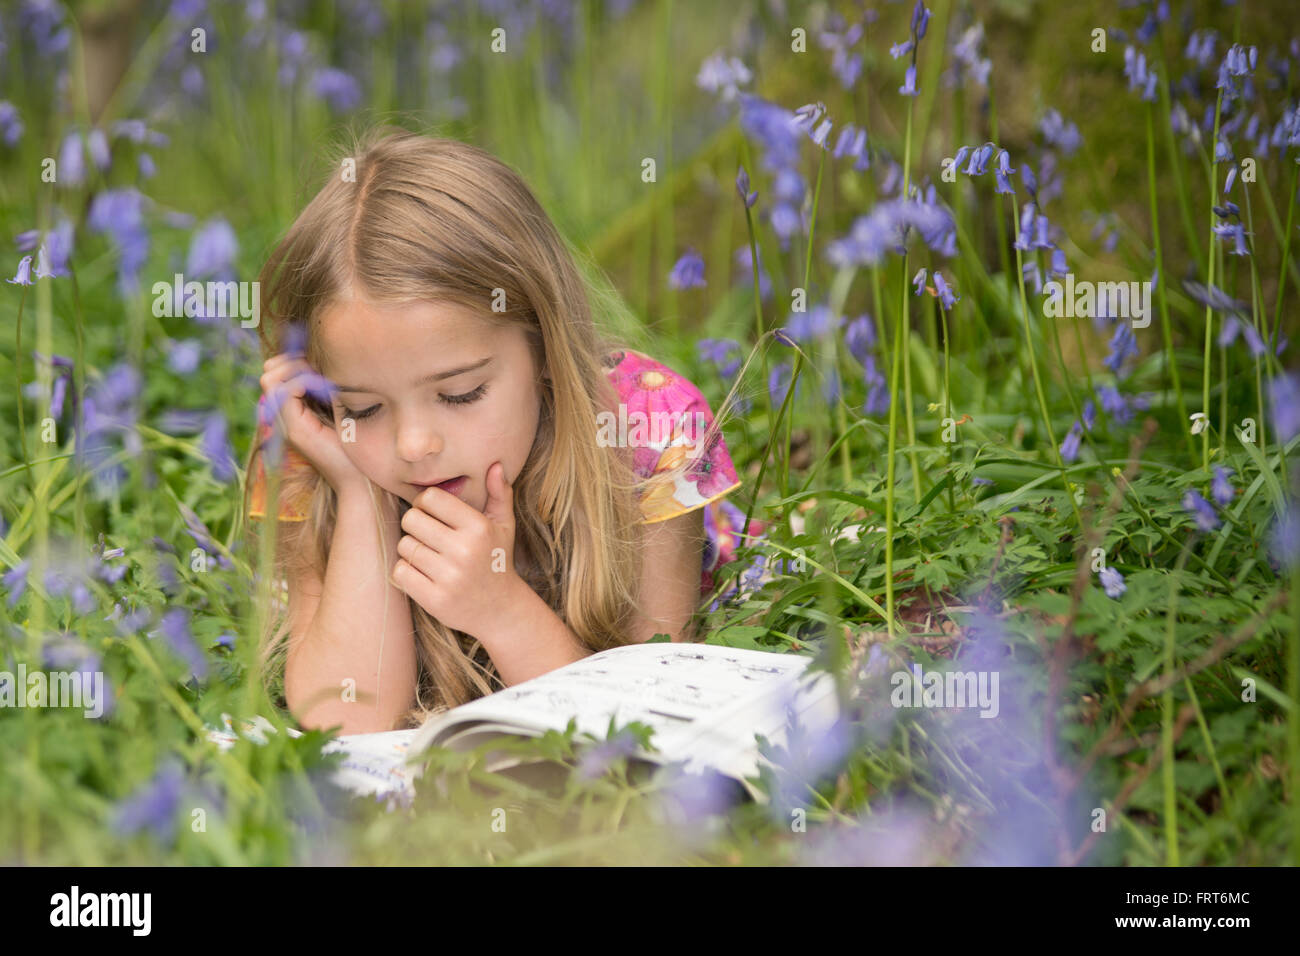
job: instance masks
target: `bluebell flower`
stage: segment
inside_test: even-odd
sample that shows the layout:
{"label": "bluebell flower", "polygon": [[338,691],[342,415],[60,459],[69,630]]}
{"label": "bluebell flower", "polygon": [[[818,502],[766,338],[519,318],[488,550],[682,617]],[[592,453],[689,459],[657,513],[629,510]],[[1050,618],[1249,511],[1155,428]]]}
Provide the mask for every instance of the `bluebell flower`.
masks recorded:
{"label": "bluebell flower", "polygon": [[[1031,251],[1033,247],[1032,242],[1032,235],[1034,228],[1036,209],[1034,202],[1027,202],[1023,208],[1020,220],[1018,234],[1013,246],[1017,249],[1023,251]],[[1027,165],[1021,168],[1027,169]]]}
{"label": "bluebell flower", "polygon": [[920,296],[926,287],[927,269],[921,267],[915,275],[912,281],[915,291],[914,295]]}
{"label": "bluebell flower", "polygon": [[1137,355],[1139,351],[1135,336],[1129,323],[1121,322],[1116,325],[1115,331],[1109,344],[1110,351],[1103,362],[1117,377],[1124,362],[1128,357]]}
{"label": "bluebell flower", "polygon": [[1066,462],[1072,462],[1076,460],[1079,454],[1082,428],[1077,420],[1072,425],[1059,450],[1062,458]]}
{"label": "bluebell flower", "polygon": [[933,273],[934,288],[945,310],[951,310],[960,297],[955,295],[955,293],[943,278],[937,270]]}
{"label": "bluebell flower", "polygon": [[238,243],[234,230],[226,220],[218,217],[206,222],[191,239],[186,265],[187,277],[201,278],[232,279],[235,274],[234,264],[238,251]]}
{"label": "bluebell flower", "polygon": [[174,607],[164,612],[160,624],[160,629],[170,649],[188,665],[193,676],[200,680],[206,679],[208,671],[208,665],[206,657],[196,642],[190,628],[190,612],[188,608]]}
{"label": "bluebell flower", "polygon": [[52,230],[46,233],[44,242],[38,254],[41,264],[36,273],[38,278],[49,277],[64,277],[70,274],[68,267],[74,239],[74,228],[71,220],[61,216],[58,225]]}
{"label": "bluebell flower", "polygon": [[1250,251],[1245,242],[1245,232],[1243,223],[1224,223],[1216,224],[1212,227],[1215,235],[1220,239],[1226,239],[1230,238],[1234,240],[1234,246],[1231,254],[1242,256],[1250,256]]}
{"label": "bluebell flower", "polygon": [[919,91],[916,86],[916,68],[914,64],[908,66],[906,71],[904,84],[899,89],[899,93],[903,95],[915,97],[919,95]]}
{"label": "bluebell flower", "polygon": [[851,354],[864,365],[868,362],[870,348],[875,345],[876,339],[875,329],[870,316],[865,314],[846,324],[844,334],[844,341]]}
{"label": "bluebell flower", "polygon": [[757,191],[751,192],[749,188],[750,184],[749,175],[742,164],[736,178],[736,187],[737,191],[744,203],[746,208],[751,208],[754,204],[757,198]]}
{"label": "bluebell flower", "polygon": [[1212,497],[1221,507],[1225,507],[1232,502],[1235,495],[1235,490],[1229,479],[1234,470],[1216,465],[1213,466],[1214,478],[1212,485]]}
{"label": "bluebell flower", "polygon": [[913,11],[911,21],[911,32],[918,40],[924,37],[931,15],[931,11],[923,4],[922,0],[917,0],[916,4]]}
{"label": "bluebell flower", "polygon": [[1293,372],[1285,372],[1271,379],[1269,386],[1269,395],[1274,427],[1278,438],[1282,443],[1289,442],[1300,430],[1300,376]]}
{"label": "bluebell flower", "polygon": [[1123,394],[1111,386],[1099,384],[1095,387],[1103,410],[1119,424],[1126,424],[1133,418],[1133,408]]}
{"label": "bluebell flower", "polygon": [[156,174],[156,165],[151,156],[147,153],[140,153],[137,158],[137,166],[140,177],[144,179],[153,178]]}
{"label": "bluebell flower", "polygon": [[1021,179],[1030,195],[1037,201],[1038,182],[1032,169],[1026,161],[1020,168]]}
{"label": "bluebell flower", "polygon": [[894,44],[890,47],[890,54],[892,58],[898,59],[910,53],[915,45],[913,40],[910,38],[902,42]]}
{"label": "bluebell flower", "polygon": [[199,443],[200,451],[212,466],[213,475],[218,481],[227,482],[235,478],[238,472],[233,457],[233,451],[227,438],[228,426],[224,413],[217,409],[208,416]]}
{"label": "bluebell flower", "polygon": [[577,776],[584,780],[592,780],[603,776],[609,768],[619,760],[632,756],[638,752],[639,743],[635,735],[628,728],[622,728],[614,734],[588,747],[583,748],[576,770]]}
{"label": "bluebell flower", "polygon": [[1092,399],[1086,399],[1082,409],[1082,421],[1083,425],[1088,431],[1092,431],[1095,424],[1096,412],[1095,405]]}
{"label": "bluebell flower", "polygon": [[57,164],[57,184],[66,188],[80,186],[85,180],[85,163],[81,136],[79,132],[73,131],[64,138],[61,146]]}
{"label": "bluebell flower", "polygon": [[1069,272],[1068,265],[1064,251],[1058,247],[1052,249],[1051,257],[1049,267],[1049,276],[1054,279],[1063,277]]}
{"label": "bluebell flower", "polygon": [[855,158],[854,169],[860,171],[869,168],[869,157],[866,147],[866,131],[849,124],[842,127],[831,156],[836,159],[846,156],[851,156]]}
{"label": "bluebell flower", "polygon": [[[707,338],[699,340],[697,347],[701,361],[709,361],[719,366],[719,371],[722,376],[728,378],[736,372],[740,364],[739,354],[742,350],[738,342],[730,339],[711,339]],[[736,357],[732,357],[732,352],[736,353]]]}
{"label": "bluebell flower", "polygon": [[796,312],[792,313],[784,329],[793,341],[803,343],[819,338],[827,334],[831,329],[831,314],[828,305],[818,305],[805,312]]}
{"label": "bluebell flower", "polygon": [[346,112],[356,108],[361,103],[362,95],[360,86],[355,78],[345,71],[336,68],[326,67],[316,70],[313,75],[312,86],[314,94],[327,102],[331,109],[340,112]]}
{"label": "bluebell flower", "polygon": [[107,137],[102,129],[97,127],[91,129],[87,136],[87,145],[92,161],[101,172],[107,172],[111,165],[111,154]]}
{"label": "bluebell flower", "polygon": [[4,574],[2,579],[4,588],[8,593],[7,606],[13,607],[23,594],[27,584],[27,576],[31,566],[31,559],[24,559]]}
{"label": "bluebell flower", "polygon": [[968,73],[979,87],[986,89],[992,64],[990,59],[979,55],[979,47],[984,35],[984,29],[982,23],[976,22],[966,29],[951,48],[954,62],[953,74],[947,83],[951,87],[961,86]]}
{"label": "bluebell flower", "polygon": [[1273,523],[1269,536],[1269,553],[1278,564],[1279,568],[1289,570],[1300,563],[1300,516],[1294,499],[1287,499],[1286,509]]}
{"label": "bluebell flower", "polygon": [[174,841],[176,816],[180,801],[185,777],[181,762],[170,756],[153,777],[116,805],[112,827],[117,834],[126,837],[147,828],[159,842]]}
{"label": "bluebell flower", "polygon": [[864,379],[868,387],[868,395],[863,407],[863,414],[870,416],[882,416],[888,413],[890,405],[890,392],[886,380],[876,367],[874,356],[868,354],[864,363]]}
{"label": "bluebell flower", "polygon": [[185,339],[178,341],[172,342],[168,351],[167,364],[170,369],[180,375],[189,376],[197,370],[202,352],[201,343],[196,339]]}
{"label": "bluebell flower", "polygon": [[1022,265],[1022,274],[1027,288],[1037,294],[1041,293],[1043,284],[1041,273],[1038,264],[1036,260],[1032,259]]}
{"label": "bluebell flower", "polygon": [[746,85],[753,76],[740,60],[734,57],[728,58],[724,57],[721,51],[717,51],[702,63],[695,80],[697,87],[713,93],[721,93],[723,102],[729,102],[737,96],[738,87]]}
{"label": "bluebell flower", "polygon": [[1207,532],[1211,531],[1218,527],[1220,523],[1212,505],[1201,496],[1199,492],[1194,489],[1188,489],[1182,500],[1183,508],[1194,516],[1197,525],[1200,530]]}
{"label": "bluebell flower", "polygon": [[1048,109],[1040,121],[1039,128],[1048,144],[1057,148],[1067,158],[1081,147],[1082,141],[1077,125],[1066,120],[1057,109]]}
{"label": "bluebell flower", "polygon": [[[752,286],[753,270],[751,248],[747,242],[736,249],[735,262],[740,274],[741,279],[747,286]],[[770,298],[772,291],[772,286],[768,271],[765,267],[761,249],[757,253],[759,272],[759,292],[761,301]]]}
{"label": "bluebell flower", "polygon": [[670,273],[668,281],[670,287],[674,289],[681,289],[706,286],[704,275],[704,261],[695,250],[689,248],[674,265]]}
{"label": "bluebell flower", "polygon": [[1233,299],[1214,285],[1206,286],[1194,281],[1184,279],[1183,284],[1184,289],[1191,298],[1215,311],[1239,315],[1245,317],[1250,315],[1250,308],[1247,303]]}
{"label": "bluebell flower", "polygon": [[1111,567],[1105,567],[1098,573],[1107,596],[1113,599],[1118,599],[1127,589],[1124,579],[1118,571]]}
{"label": "bluebell flower", "polygon": [[148,238],[143,215],[144,196],[133,188],[127,187],[102,191],[96,195],[91,204],[87,219],[87,226],[93,232],[108,233],[116,245],[119,255],[118,290],[125,298],[136,293],[138,275],[148,255]]}
{"label": "bluebell flower", "polygon": [[17,109],[13,104],[7,101],[0,101],[0,136],[7,147],[12,148],[16,146],[21,138],[24,128]]}
{"label": "bluebell flower", "polygon": [[6,280],[9,284],[32,285],[31,270],[31,264],[32,256],[28,255],[20,260],[15,276],[11,279]]}
{"label": "bluebell flower", "polygon": [[1230,192],[1234,184],[1237,173],[1237,166],[1233,165],[1230,169],[1225,179],[1225,183],[1223,188],[1223,192],[1225,196]]}
{"label": "bluebell flower", "polygon": [[972,485],[977,486],[991,486],[995,483],[992,480],[977,476],[972,476],[971,481]]}

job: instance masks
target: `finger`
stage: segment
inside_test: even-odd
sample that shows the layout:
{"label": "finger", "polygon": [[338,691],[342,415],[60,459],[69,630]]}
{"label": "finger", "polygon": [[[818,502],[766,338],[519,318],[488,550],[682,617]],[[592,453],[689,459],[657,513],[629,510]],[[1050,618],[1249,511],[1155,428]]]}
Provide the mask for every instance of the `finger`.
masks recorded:
{"label": "finger", "polygon": [[399,558],[393,568],[392,575],[393,583],[427,611],[437,617],[435,609],[438,604],[438,596],[433,581],[404,559]]}
{"label": "finger", "polygon": [[417,540],[435,552],[442,553],[451,549],[453,529],[440,520],[417,507],[413,506],[402,517],[400,526],[407,535]]}
{"label": "finger", "polygon": [[411,510],[420,510],[442,522],[452,529],[463,529],[477,519],[483,517],[472,506],[455,495],[437,486],[430,486],[414,497]]}
{"label": "finger", "polygon": [[439,554],[431,548],[412,535],[404,535],[398,542],[397,551],[403,559],[431,580],[435,578],[438,567]]}

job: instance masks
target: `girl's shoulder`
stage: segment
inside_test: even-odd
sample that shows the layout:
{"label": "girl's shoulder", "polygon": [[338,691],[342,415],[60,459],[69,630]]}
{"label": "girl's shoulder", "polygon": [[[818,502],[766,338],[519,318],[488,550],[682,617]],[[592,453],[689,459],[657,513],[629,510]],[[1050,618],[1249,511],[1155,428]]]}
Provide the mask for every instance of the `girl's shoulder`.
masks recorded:
{"label": "girl's shoulder", "polygon": [[[605,356],[605,369],[619,397],[619,409],[601,425],[607,433],[601,437],[632,448],[635,471],[646,483],[639,497],[644,523],[655,523],[687,513],[726,496],[741,485],[721,431],[708,435],[715,415],[698,387],[686,377],[641,351],[623,348]],[[657,476],[688,461],[694,462],[683,472],[654,481]]]}

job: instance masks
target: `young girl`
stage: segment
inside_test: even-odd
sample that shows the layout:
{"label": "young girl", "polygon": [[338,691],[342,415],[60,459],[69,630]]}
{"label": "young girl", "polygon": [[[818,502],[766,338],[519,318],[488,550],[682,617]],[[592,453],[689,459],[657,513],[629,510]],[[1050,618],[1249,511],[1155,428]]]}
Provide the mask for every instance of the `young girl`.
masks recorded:
{"label": "young girl", "polygon": [[664,633],[683,641],[717,567],[733,558],[744,516],[723,498],[740,486],[720,428],[697,387],[650,357],[607,341],[592,322],[586,289],[566,245],[520,176],[489,153],[461,142],[378,129],[354,150],[355,175],[333,174],[272,253],[261,274],[263,373],[258,434],[248,464],[247,514],[262,519],[267,512],[266,452],[280,470],[275,580],[287,584],[287,616],[270,622],[261,642],[268,679],[284,665],[283,701],[305,727],[341,725],[345,734],[413,727],[431,715],[602,650]]}

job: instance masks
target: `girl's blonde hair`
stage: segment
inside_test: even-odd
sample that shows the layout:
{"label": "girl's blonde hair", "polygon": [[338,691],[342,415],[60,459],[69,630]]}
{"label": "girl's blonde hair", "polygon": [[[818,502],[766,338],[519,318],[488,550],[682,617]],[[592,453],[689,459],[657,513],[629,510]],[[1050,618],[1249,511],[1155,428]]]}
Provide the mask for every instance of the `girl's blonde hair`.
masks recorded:
{"label": "girl's blonde hair", "polygon": [[[639,607],[640,549],[638,482],[629,449],[603,447],[597,441],[597,413],[617,406],[618,397],[604,370],[618,346],[594,326],[586,287],[568,246],[518,173],[489,152],[461,142],[379,126],[334,158],[328,179],[274,249],[259,276],[263,319],[258,329],[264,358],[282,352],[290,323],[306,328],[305,359],[318,371],[324,366],[318,319],[326,307],[351,290],[377,303],[439,301],[465,305],[490,322],[517,325],[526,332],[540,370],[541,411],[534,446],[513,485],[517,539],[537,570],[526,580],[591,652],[625,644]],[[484,648],[473,637],[446,627],[410,600],[418,658],[416,705],[399,723],[406,727],[504,686]],[[305,522],[277,522],[276,578],[295,568],[311,567],[323,576],[336,518],[336,493],[312,468],[297,476],[285,473],[279,495],[311,494]],[[289,636],[282,603],[270,615],[259,644],[263,675],[277,703]],[[720,435],[721,413],[700,442],[705,449]],[[308,402],[327,424],[333,425],[332,409],[313,400]],[[652,480],[669,481],[692,465],[687,461]],[[339,174],[347,157],[355,158],[354,182]],[[497,290],[504,290],[505,313],[490,311]],[[407,503],[372,484],[402,514]],[[251,476],[260,449],[256,440],[247,465]]]}

